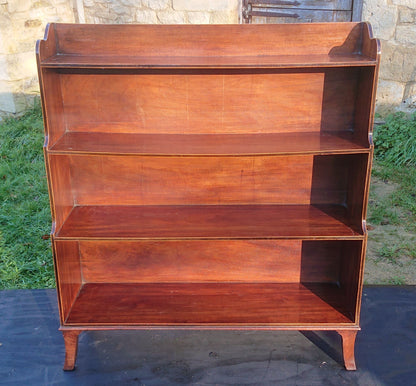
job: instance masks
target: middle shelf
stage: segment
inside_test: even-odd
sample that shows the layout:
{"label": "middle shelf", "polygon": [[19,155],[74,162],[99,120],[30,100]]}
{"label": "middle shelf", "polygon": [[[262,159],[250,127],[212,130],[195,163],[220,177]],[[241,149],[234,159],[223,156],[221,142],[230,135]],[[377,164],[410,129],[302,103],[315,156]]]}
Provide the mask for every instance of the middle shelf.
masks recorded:
{"label": "middle shelf", "polygon": [[[141,134],[117,132],[110,133],[98,132],[68,131],[54,144],[50,147],[49,151],[54,154],[101,154],[173,156],[178,155],[184,156],[231,155],[268,155],[303,154],[312,153],[310,154],[364,153],[369,151],[369,146],[360,142],[351,131],[270,133],[246,134]],[[128,127],[118,127],[119,130],[124,130]]]}
{"label": "middle shelf", "polygon": [[286,239],[290,238],[313,239],[363,239],[364,235],[358,227],[351,225],[348,219],[346,208],[340,205],[263,205],[148,205],[136,206],[131,205],[103,206],[75,206],[55,236],[56,240],[75,239],[233,239]]}

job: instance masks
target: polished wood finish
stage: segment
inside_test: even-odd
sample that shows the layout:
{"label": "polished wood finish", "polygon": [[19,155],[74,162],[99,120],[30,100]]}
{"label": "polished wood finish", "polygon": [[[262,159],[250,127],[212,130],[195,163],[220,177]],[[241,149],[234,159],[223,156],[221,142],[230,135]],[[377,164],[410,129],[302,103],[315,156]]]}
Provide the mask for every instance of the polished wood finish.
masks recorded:
{"label": "polished wood finish", "polygon": [[355,356],[354,352],[355,348],[355,342],[357,331],[351,330],[338,330],[338,333],[342,336],[343,353],[344,363],[347,370],[356,370]]}
{"label": "polished wood finish", "polygon": [[71,326],[94,324],[103,325],[148,325],[149,327],[161,325],[231,325],[288,325],[292,324],[307,325],[315,324],[317,326],[324,324],[334,325],[351,323],[343,306],[343,300],[339,288],[335,285],[318,283],[306,285],[298,283],[208,283],[184,283],[108,284],[86,283],[81,290],[66,321],[66,325]]}
{"label": "polished wood finish", "polygon": [[370,151],[369,145],[357,141],[352,132],[346,131],[337,132],[331,131],[326,132],[296,133],[235,134],[228,135],[224,134],[142,134],[110,132],[108,133],[96,132],[96,128],[91,125],[88,132],[88,126],[83,128],[82,132],[74,131],[66,132],[50,150],[50,154],[89,154],[124,155],[183,156],[227,156],[242,155],[247,156],[254,155],[323,154],[355,154],[361,152],[365,153]]}
{"label": "polished wood finish", "polygon": [[[302,240],[200,240],[174,240],[162,241],[149,240],[141,241],[126,241],[121,243],[117,240],[106,240],[99,242],[94,240],[80,241],[79,246],[79,255],[84,281],[95,283],[117,283],[208,282],[284,282],[299,283],[301,274]],[[325,280],[332,283],[336,282],[338,277],[334,274],[330,276],[315,278],[318,283]],[[327,254],[325,264],[332,257]],[[307,275],[302,271],[303,276]]]}
{"label": "polished wood finish", "polygon": [[[238,25],[197,25],[177,25],[171,28],[160,25],[115,25],[61,24],[53,23],[48,30],[48,34],[54,33],[52,40],[40,42],[41,65],[54,55],[66,55],[96,57],[128,57],[135,56],[134,51],[140,53],[139,57],[211,57],[236,57],[280,55],[288,56],[329,54],[333,55],[352,54],[362,54],[362,49],[366,44],[364,37],[368,40],[372,38],[365,30],[369,28],[367,23],[340,23],[334,24],[318,23],[311,25],[251,25],[242,27]],[[46,50],[51,43],[55,46],[55,40],[60,43],[56,45],[55,52]],[[377,58],[374,53],[370,58],[375,62]]]}
{"label": "polished wood finish", "polygon": [[64,339],[66,351],[65,349],[65,360],[63,369],[66,371],[70,371],[74,370],[78,346],[78,337],[82,330],[66,330],[62,331]]}
{"label": "polished wood finish", "polygon": [[[182,239],[263,239],[278,238],[323,239],[327,238],[352,239],[362,239],[364,235],[346,224],[346,209],[342,206],[284,205],[249,205],[209,205],[169,206],[165,205],[155,206],[148,205],[140,206],[123,205],[105,206],[76,206],[61,229],[56,233],[56,239]],[[113,226],[116,218],[117,227]]]}
{"label": "polished wood finish", "polygon": [[[82,131],[106,133],[177,134],[239,134],[282,133],[332,131],[361,131],[365,128],[361,124],[354,125],[355,102],[358,96],[358,83],[356,79],[361,75],[362,67],[348,67],[339,68],[275,70],[187,70],[110,71],[74,70],[60,73],[62,93],[57,95],[65,107],[65,117],[68,131]],[[302,95],[301,103],[298,95]]]}
{"label": "polished wood finish", "polygon": [[334,23],[330,24],[165,26],[50,24],[43,39],[37,43],[37,59],[45,127],[44,147],[53,222],[52,238],[61,323],[66,348],[65,371],[74,369],[79,332],[86,330],[163,328],[275,330],[279,329],[336,330],[342,335],[346,369],[354,369],[354,342],[359,323],[363,270],[367,235],[365,221],[373,146],[371,130],[379,61],[379,44],[367,23]]}
{"label": "polished wood finish", "polygon": [[[69,203],[73,203],[77,206],[114,205],[187,205],[256,204],[313,204],[344,205],[348,201],[356,196],[348,194],[348,178],[350,165],[363,160],[364,154],[314,156],[310,155],[281,156],[197,157],[151,157],[139,156],[129,157],[96,155],[92,157],[87,155],[54,155],[49,155],[51,164],[67,164],[72,179],[60,178],[59,187],[65,191],[65,200],[69,202],[65,209],[68,217]],[[361,227],[361,219],[356,219],[356,226]],[[364,181],[359,181],[362,191],[364,187]]]}
{"label": "polished wood finish", "polygon": [[[79,256],[84,281],[96,283],[193,282],[220,282],[321,283],[341,283],[340,287],[345,291],[348,286],[349,277],[345,275],[344,266],[352,265],[350,255],[362,247],[362,241],[318,240],[309,241],[293,240],[175,240],[162,241],[148,240],[129,240],[122,243],[117,240],[80,240],[79,245]],[[355,314],[355,302],[350,302],[348,306],[352,314]],[[356,299],[356,294],[346,291],[346,297]],[[358,288],[357,283],[352,281],[351,291]]]}
{"label": "polished wood finish", "polygon": [[82,278],[79,254],[79,244],[75,241],[68,241],[67,240],[60,242],[53,242],[54,254],[61,257],[61,258],[55,262],[58,288],[60,296],[60,307],[61,323],[66,319],[75,300],[81,288],[82,282]]}
{"label": "polished wood finish", "polygon": [[118,56],[101,56],[99,55],[86,57],[67,54],[60,54],[50,57],[41,63],[44,68],[105,69],[135,69],[156,68],[160,69],[181,68],[251,68],[255,69],[262,68],[292,68],[303,67],[307,68],[322,67],[363,66],[374,66],[374,59],[361,54],[351,53],[344,53],[335,55],[325,54],[299,55],[270,55],[262,57],[257,56],[234,56],[230,57],[212,56]]}

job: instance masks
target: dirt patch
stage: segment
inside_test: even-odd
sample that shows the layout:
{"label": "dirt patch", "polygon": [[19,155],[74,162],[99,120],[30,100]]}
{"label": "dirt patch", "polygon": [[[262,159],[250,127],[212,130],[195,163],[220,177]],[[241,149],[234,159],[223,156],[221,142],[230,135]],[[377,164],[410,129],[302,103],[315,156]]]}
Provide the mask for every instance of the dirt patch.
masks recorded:
{"label": "dirt patch", "polygon": [[[379,216],[377,223],[368,222],[368,241],[366,263],[364,278],[365,284],[416,284],[416,257],[414,254],[416,251],[416,233],[410,231],[406,225],[406,214],[401,209],[390,204],[389,199],[397,188],[396,184],[373,177],[371,183],[371,188],[369,208],[369,218]],[[383,218],[382,210],[387,210],[388,214]]]}

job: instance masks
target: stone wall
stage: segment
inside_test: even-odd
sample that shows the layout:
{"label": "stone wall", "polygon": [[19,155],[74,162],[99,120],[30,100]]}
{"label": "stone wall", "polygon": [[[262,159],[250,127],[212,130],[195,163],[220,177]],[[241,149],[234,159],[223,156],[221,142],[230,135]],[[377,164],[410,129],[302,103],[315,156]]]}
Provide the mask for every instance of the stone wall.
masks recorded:
{"label": "stone wall", "polygon": [[[34,48],[36,40],[42,37],[47,22],[116,23],[160,23],[165,24],[188,23],[202,24],[213,23],[239,23],[239,8],[241,1],[237,0],[52,0],[0,0],[0,117],[17,114],[32,106],[35,98],[39,95]],[[382,62],[377,100],[377,109],[381,112],[389,110],[401,109],[407,111],[416,109],[416,0],[363,0],[363,20],[371,21],[376,36],[382,40]]]}
{"label": "stone wall", "polygon": [[39,94],[35,56],[35,41],[43,36],[47,22],[115,23],[142,23],[179,24],[183,23],[210,24],[239,23],[239,0],[124,0],[0,0],[0,120],[5,116],[18,114],[30,108]]}
{"label": "stone wall", "polygon": [[140,0],[81,0],[78,7],[80,20],[83,12],[85,23],[134,23],[165,24],[182,24],[186,23],[199,24],[205,24],[238,23],[238,0]]}
{"label": "stone wall", "polygon": [[0,0],[0,116],[17,114],[26,110],[33,105],[34,97],[39,94],[39,90],[35,57],[35,41],[43,36],[45,28],[47,22],[74,22],[74,15],[72,3],[67,0]]}
{"label": "stone wall", "polygon": [[382,56],[377,97],[377,111],[381,113],[399,109],[405,111],[414,111],[416,107],[416,0],[364,0],[362,19],[370,21],[373,27],[374,35],[381,40],[382,48]]}

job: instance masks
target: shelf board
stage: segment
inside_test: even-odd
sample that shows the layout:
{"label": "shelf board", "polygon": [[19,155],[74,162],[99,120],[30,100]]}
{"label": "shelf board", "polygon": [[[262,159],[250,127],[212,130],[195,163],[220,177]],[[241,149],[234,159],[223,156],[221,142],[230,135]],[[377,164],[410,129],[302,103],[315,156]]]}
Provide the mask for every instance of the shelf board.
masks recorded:
{"label": "shelf board", "polygon": [[332,284],[264,283],[128,283],[106,284],[86,283],[81,289],[64,324],[66,325],[133,325],[154,326],[179,325],[193,326],[262,325],[266,326],[293,325],[299,326],[337,324],[353,324],[345,308],[345,298],[340,288]]}
{"label": "shelf board", "polygon": [[377,61],[360,54],[344,53],[346,54],[329,55],[325,54],[305,55],[267,55],[245,56],[134,56],[88,55],[58,54],[45,59],[41,63],[41,67],[46,68],[69,69],[177,69],[244,68],[303,68],[326,67],[372,66],[376,66]]}
{"label": "shelf board", "polygon": [[213,239],[277,239],[281,238],[314,239],[363,239],[363,235],[349,226],[346,217],[346,209],[340,205],[326,206],[300,205],[206,205],[172,206],[164,205],[158,206],[149,205],[145,206],[75,206],[61,228],[54,237],[58,239]]}
{"label": "shelf board", "polygon": [[143,134],[119,133],[85,132],[68,131],[48,150],[52,153],[128,155],[180,156],[194,156],[271,155],[300,154],[343,154],[368,152],[369,148],[362,145],[354,138],[352,132],[322,132],[246,134]]}

